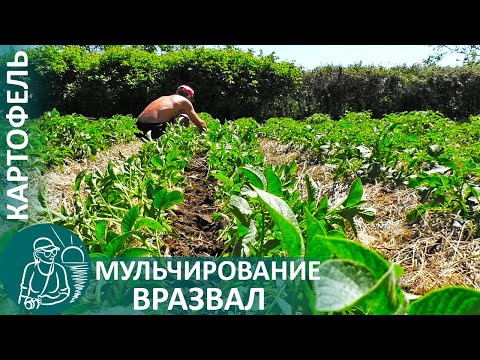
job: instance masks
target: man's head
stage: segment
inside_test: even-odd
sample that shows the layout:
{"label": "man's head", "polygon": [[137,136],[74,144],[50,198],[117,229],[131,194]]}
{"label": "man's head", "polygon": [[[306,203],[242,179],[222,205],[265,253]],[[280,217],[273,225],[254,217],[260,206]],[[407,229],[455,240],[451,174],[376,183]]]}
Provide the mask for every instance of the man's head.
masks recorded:
{"label": "man's head", "polygon": [[180,85],[177,89],[176,93],[179,95],[183,96],[190,100],[192,102],[194,102],[194,90],[190,87],[186,85]]}

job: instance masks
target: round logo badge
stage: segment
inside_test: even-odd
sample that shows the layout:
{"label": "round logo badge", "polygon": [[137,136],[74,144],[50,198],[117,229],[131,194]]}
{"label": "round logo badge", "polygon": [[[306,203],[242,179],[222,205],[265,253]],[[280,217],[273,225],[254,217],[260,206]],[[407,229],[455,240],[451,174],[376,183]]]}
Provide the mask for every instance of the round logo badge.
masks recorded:
{"label": "round logo badge", "polygon": [[19,231],[9,242],[0,258],[0,275],[5,290],[11,299],[22,308],[33,314],[60,314],[77,303],[87,290],[91,277],[91,265],[88,251],[79,237],[67,228],[53,224],[35,224]]}

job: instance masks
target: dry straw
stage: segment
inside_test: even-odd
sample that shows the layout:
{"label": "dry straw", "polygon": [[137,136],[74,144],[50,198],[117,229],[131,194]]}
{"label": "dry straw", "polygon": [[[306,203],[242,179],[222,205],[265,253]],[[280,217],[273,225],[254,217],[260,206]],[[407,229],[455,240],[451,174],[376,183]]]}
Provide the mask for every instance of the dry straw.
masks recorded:
{"label": "dry straw", "polygon": [[[435,289],[450,285],[460,285],[480,289],[480,238],[473,238],[474,224],[468,222],[461,226],[454,226],[455,215],[438,211],[428,211],[417,222],[407,222],[406,213],[420,205],[419,198],[414,189],[393,187],[380,183],[364,185],[364,196],[367,201],[366,206],[376,208],[376,218],[371,224],[359,219],[358,238],[353,239],[382,254],[388,261],[396,263],[403,267],[404,273],[399,280],[400,285],[408,292],[421,295]],[[347,195],[352,179],[348,178],[340,181],[333,181],[335,168],[328,164],[314,165],[308,157],[297,151],[291,152],[289,146],[271,140],[261,139],[260,144],[265,157],[265,164],[280,164],[296,161],[298,166],[298,185],[302,197],[306,199],[306,191],[303,179],[307,173],[319,186],[323,195],[328,196],[330,203],[334,204]]]}

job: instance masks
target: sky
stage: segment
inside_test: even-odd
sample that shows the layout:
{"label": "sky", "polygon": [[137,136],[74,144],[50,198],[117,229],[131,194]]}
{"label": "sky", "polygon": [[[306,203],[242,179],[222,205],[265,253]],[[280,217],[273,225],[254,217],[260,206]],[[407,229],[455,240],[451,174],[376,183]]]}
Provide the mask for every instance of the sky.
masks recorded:
{"label": "sky", "polygon": [[[408,65],[419,64],[430,55],[434,54],[434,48],[430,46],[420,45],[237,45],[237,47],[244,50],[253,49],[255,54],[258,55],[260,50],[263,50],[263,55],[270,55],[273,51],[280,60],[292,62],[309,70],[321,65],[339,65],[346,66],[355,64],[360,62],[364,65],[374,65],[388,67],[399,65]],[[458,55],[452,55],[447,57],[438,64],[442,66],[458,66],[462,64],[462,57]]]}
{"label": "sky", "polygon": [[[240,49],[245,50],[252,49],[257,56],[262,50],[264,55],[269,55],[273,53],[280,61],[289,61],[308,70],[312,70],[316,67],[326,65],[340,65],[345,66],[357,64],[361,62],[364,65],[374,65],[388,67],[395,66],[419,64],[430,55],[434,54],[434,47],[425,45],[235,45]],[[444,58],[439,64],[442,66],[461,66],[463,57],[453,54]],[[0,55],[11,47],[10,46],[0,46]],[[206,46],[209,47],[219,47],[216,45]]]}

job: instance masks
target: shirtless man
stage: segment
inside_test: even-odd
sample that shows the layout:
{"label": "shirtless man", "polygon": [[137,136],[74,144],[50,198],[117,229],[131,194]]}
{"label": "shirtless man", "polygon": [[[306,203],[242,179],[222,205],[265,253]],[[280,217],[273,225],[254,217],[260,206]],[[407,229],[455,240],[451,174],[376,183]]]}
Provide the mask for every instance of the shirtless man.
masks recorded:
{"label": "shirtless man", "polygon": [[160,97],[149,104],[138,117],[136,125],[143,132],[138,136],[143,137],[147,132],[151,130],[152,139],[157,139],[164,133],[167,123],[174,121],[178,117],[183,125],[187,125],[189,120],[193,122],[201,132],[208,130],[206,124],[195,111],[192,104],[194,101],[194,91],[188,85],[182,85],[177,88],[176,94]]}

